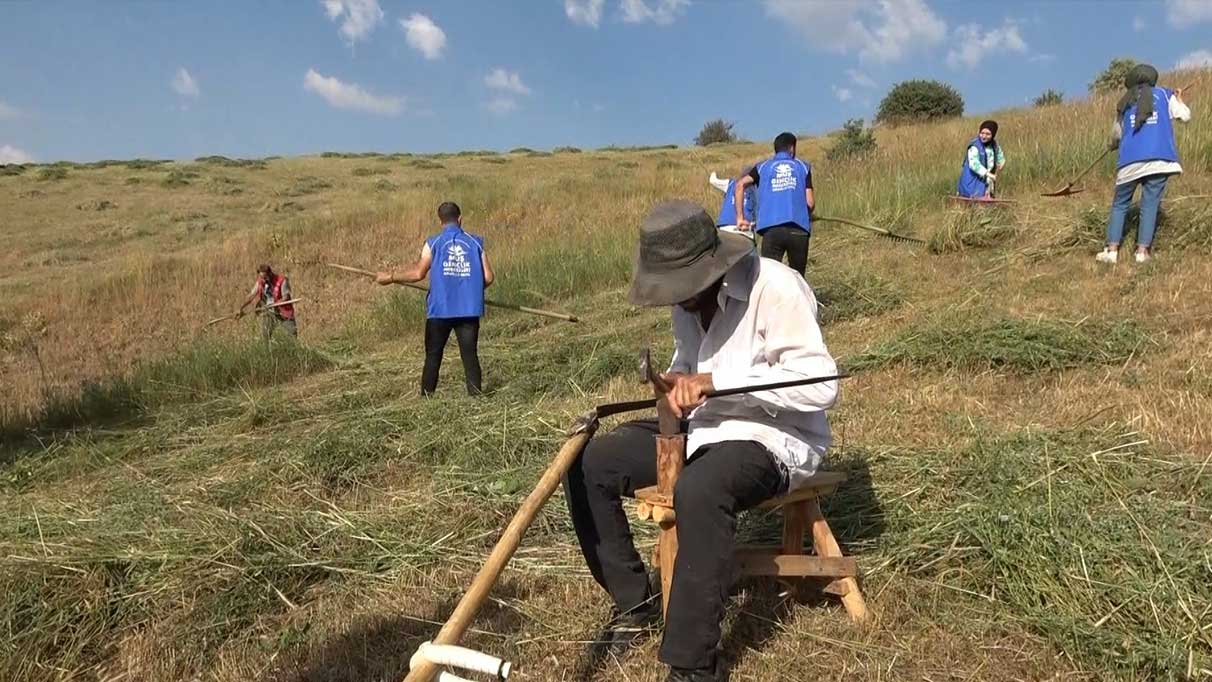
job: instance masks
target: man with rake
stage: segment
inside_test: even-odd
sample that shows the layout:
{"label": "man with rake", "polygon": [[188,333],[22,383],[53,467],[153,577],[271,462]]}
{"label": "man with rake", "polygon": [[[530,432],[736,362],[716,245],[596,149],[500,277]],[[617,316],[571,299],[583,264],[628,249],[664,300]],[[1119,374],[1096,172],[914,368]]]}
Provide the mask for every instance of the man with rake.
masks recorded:
{"label": "man with rake", "polygon": [[[706,392],[838,373],[817,325],[817,305],[813,292],[801,275],[777,261],[758,257],[751,240],[739,234],[718,230],[706,212],[688,201],[667,201],[655,207],[641,226],[629,301],[641,306],[671,306],[675,350],[670,370],[661,377],[671,386],[660,407],[687,423],[686,465],[673,490],[680,539],[659,660],[670,666],[670,682],[704,682],[723,679],[723,665],[717,653],[725,604],[734,578],[733,554],[738,513],[785,492],[814,473],[832,440],[825,412],[838,398],[838,381],[705,400]],[[592,575],[614,602],[614,616],[591,647],[591,657],[621,656],[657,624],[662,608],[634,542],[620,499],[657,482],[655,420],[630,422],[591,442],[565,479],[565,493],[580,546]]]}

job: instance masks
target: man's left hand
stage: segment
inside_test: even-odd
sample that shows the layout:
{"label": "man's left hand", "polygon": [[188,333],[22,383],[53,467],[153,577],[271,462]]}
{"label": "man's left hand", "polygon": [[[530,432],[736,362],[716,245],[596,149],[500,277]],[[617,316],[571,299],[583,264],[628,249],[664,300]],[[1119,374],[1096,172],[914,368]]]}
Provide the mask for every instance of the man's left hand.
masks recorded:
{"label": "man's left hand", "polygon": [[714,390],[711,373],[692,374],[680,373],[663,373],[660,377],[670,385],[668,392],[663,397],[667,406],[676,417],[682,418],[705,401],[706,394]]}
{"label": "man's left hand", "polygon": [[387,272],[378,272],[375,279],[376,282],[381,285],[388,285],[393,283],[394,279],[392,274]]}

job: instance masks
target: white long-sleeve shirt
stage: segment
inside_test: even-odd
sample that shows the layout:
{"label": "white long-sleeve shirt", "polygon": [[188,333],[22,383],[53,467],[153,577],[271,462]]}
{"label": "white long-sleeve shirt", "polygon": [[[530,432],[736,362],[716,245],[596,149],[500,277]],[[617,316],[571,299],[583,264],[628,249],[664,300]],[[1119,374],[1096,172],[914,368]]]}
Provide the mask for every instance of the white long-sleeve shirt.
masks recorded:
{"label": "white long-sleeve shirt", "polygon": [[[718,296],[719,308],[708,330],[703,330],[698,315],[674,306],[672,316],[675,350],[670,372],[711,373],[716,390],[837,374],[837,367],[824,342],[817,320],[817,303],[811,288],[799,274],[778,262],[753,254],[732,267],[726,275]],[[832,440],[825,410],[835,405],[839,392],[838,380],[825,383],[710,399],[690,414],[686,452],[688,457],[704,445],[735,440],[757,441],[787,467],[792,489],[817,470]]]}
{"label": "white long-sleeve shirt", "polygon": [[[1184,171],[1178,162],[1159,160],[1137,162],[1126,165],[1117,171],[1116,185],[1120,185],[1153,175],[1166,174],[1180,174]],[[1186,122],[1190,122],[1191,114],[1189,107],[1178,99],[1176,95],[1171,95],[1168,101],[1168,106],[1171,119]],[[1122,121],[1118,119],[1113,123],[1113,135],[1115,139],[1122,139],[1123,134]]]}
{"label": "white long-sleeve shirt", "polygon": [[730,181],[728,178],[719,178],[713,170],[709,178],[709,183],[712,187],[721,192],[726,192]]}

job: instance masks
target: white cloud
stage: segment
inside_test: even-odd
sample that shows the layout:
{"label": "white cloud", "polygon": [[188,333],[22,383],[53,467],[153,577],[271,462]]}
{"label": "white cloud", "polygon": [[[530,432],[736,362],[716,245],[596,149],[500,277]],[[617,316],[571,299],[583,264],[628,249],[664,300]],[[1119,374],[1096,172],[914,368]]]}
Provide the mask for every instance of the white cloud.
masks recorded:
{"label": "white cloud", "polygon": [[488,101],[485,106],[489,111],[495,114],[502,115],[509,113],[517,109],[518,104],[515,99],[507,96],[498,96]]}
{"label": "white cloud", "polygon": [[1135,32],[1143,32],[1147,27],[1147,23],[1143,18],[1139,16],[1135,16],[1132,23],[1132,27]]}
{"label": "white cloud", "polygon": [[1046,64],[1055,61],[1056,55],[1048,53],[1038,53],[1040,54],[1035,54],[1028,57],[1028,61],[1032,63],[1042,63]]}
{"label": "white cloud", "polygon": [[1176,63],[1175,68],[1180,69],[1212,68],[1212,51],[1202,49],[1191,52],[1185,55]]}
{"label": "white cloud", "polygon": [[0,165],[34,163],[35,159],[30,155],[22,150],[6,144],[7,145],[0,145]]}
{"label": "white cloud", "polygon": [[170,83],[173,90],[183,97],[196,98],[200,97],[200,91],[196,81],[192,76],[185,68],[181,67],[177,71]]}
{"label": "white cloud", "polygon": [[877,87],[876,82],[869,76],[855,69],[847,69],[845,74],[850,78],[852,83],[858,87],[871,88]]}
{"label": "white cloud", "polygon": [[16,108],[7,104],[0,100],[0,121],[9,120],[15,120],[22,117],[22,112]]}
{"label": "white cloud", "polygon": [[1019,33],[1018,25],[1008,20],[999,28],[985,28],[976,24],[959,25],[954,31],[953,42],[959,46],[949,50],[946,59],[948,67],[974,69],[986,58],[1001,53],[1027,53],[1028,46]]}
{"label": "white cloud", "polygon": [[1185,28],[1198,23],[1212,21],[1212,0],[1167,0],[1167,17],[1171,25],[1178,28]]}
{"label": "white cloud", "polygon": [[914,50],[938,45],[946,38],[947,24],[930,10],[923,0],[880,0],[874,3],[839,2],[832,0],[764,0],[766,12],[801,33],[813,45],[825,50],[844,54],[856,52],[861,60],[880,63],[899,62]]}
{"label": "white cloud", "polygon": [[304,79],[304,89],[312,92],[318,95],[335,108],[354,110],[383,115],[396,115],[402,112],[404,107],[404,98],[396,96],[381,96],[370,93],[357,84],[345,83],[334,77],[326,77],[312,69],[308,69]]}
{"label": "white cloud", "polygon": [[853,98],[853,91],[844,87],[840,87],[835,84],[831,86],[832,90],[839,102],[846,102]]}
{"label": "white cloud", "polygon": [[366,39],[378,24],[383,20],[384,14],[376,0],[322,0],[323,5],[330,20],[342,20],[339,32],[350,44]]}
{"label": "white cloud", "polygon": [[488,88],[522,95],[526,95],[531,92],[530,88],[523,83],[519,74],[515,71],[509,71],[503,68],[498,67],[489,72],[484,79],[484,83]]}
{"label": "white cloud", "polygon": [[597,28],[600,22],[605,0],[564,0],[565,14],[572,23]]}
{"label": "white cloud", "polygon": [[673,23],[678,17],[690,4],[690,0],[648,0],[654,3],[656,7],[650,7],[646,0],[621,0],[620,5],[623,15],[623,21],[627,23],[644,23],[650,21],[659,25],[667,25]]}
{"label": "white cloud", "polygon": [[400,25],[406,36],[406,41],[409,46],[421,52],[426,59],[433,60],[439,58],[446,44],[446,33],[428,17],[422,14],[414,13],[407,19],[400,19]]}

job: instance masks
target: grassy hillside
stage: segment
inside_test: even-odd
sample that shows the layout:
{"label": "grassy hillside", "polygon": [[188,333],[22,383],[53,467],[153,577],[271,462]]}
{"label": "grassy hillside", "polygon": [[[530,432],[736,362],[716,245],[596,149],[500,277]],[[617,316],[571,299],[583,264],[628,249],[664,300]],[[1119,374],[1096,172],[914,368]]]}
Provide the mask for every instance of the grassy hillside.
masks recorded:
{"label": "grassy hillside", "polygon": [[[571,417],[597,403],[643,395],[631,375],[635,351],[650,341],[668,358],[668,312],[630,308],[623,301],[635,226],[654,200],[675,195],[717,205],[705,179],[765,154],[765,144],[689,149],[316,158],[32,168],[1,177],[0,332],[6,332],[0,478],[0,679],[393,680],[403,675],[411,652],[445,618],[503,525],[556,450]],[[1170,183],[1154,264],[1103,268],[1093,263],[1110,201],[1111,162],[1090,176],[1087,192],[1065,199],[1038,198],[1087,164],[1104,143],[1110,100],[997,113],[1009,162],[1000,191],[1020,201],[1011,208],[969,210],[944,204],[977,119],[878,131],[879,152],[867,161],[826,162],[827,138],[805,142],[800,154],[814,162],[820,213],[858,219],[927,238],[931,248],[913,248],[826,223],[814,232],[809,278],[821,299],[829,348],[855,372],[832,419],[838,443],[830,464],[852,477],[825,510],[843,544],[859,557],[874,623],[855,627],[829,601],[787,602],[766,582],[741,586],[723,642],[736,679],[1197,679],[1212,672],[1212,340],[1208,332],[1212,234],[1212,76],[1205,72],[1190,101],[1196,120],[1178,130],[1186,174]],[[421,301],[413,291],[377,288],[322,267],[333,260],[372,268],[413,259],[439,200],[460,202],[469,228],[487,235],[504,299],[577,312],[579,326],[493,311],[484,324],[485,400],[460,396],[461,371],[452,348],[437,399],[419,399]],[[654,644],[598,672],[580,670],[577,655],[608,611],[577,553],[559,496],[544,510],[468,641],[521,662],[526,679],[659,679]],[[301,296],[301,345],[258,346],[249,320],[203,332],[200,325],[237,305],[262,259],[281,266]],[[751,517],[743,525],[748,536],[777,534],[776,519]]]}

